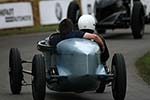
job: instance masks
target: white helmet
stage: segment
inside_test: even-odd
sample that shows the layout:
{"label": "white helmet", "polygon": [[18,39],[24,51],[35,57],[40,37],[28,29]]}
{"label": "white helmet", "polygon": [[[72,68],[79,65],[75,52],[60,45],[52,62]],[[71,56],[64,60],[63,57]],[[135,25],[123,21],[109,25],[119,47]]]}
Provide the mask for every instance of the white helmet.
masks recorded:
{"label": "white helmet", "polygon": [[85,29],[89,29],[94,31],[95,29],[96,22],[94,17],[91,15],[83,15],[79,18],[78,22],[78,26],[80,30]]}

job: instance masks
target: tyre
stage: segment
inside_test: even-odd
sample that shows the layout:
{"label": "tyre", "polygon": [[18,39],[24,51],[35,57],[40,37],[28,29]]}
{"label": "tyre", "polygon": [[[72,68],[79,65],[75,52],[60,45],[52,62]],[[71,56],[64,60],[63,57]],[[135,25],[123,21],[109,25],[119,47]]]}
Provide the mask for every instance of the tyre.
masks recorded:
{"label": "tyre", "polygon": [[114,99],[115,100],[124,100],[126,93],[126,68],[124,58],[122,54],[115,54],[113,57],[111,71],[112,69],[111,73],[114,74],[114,80],[112,82],[112,92]]}
{"label": "tyre", "polygon": [[81,15],[80,10],[80,8],[76,1],[72,1],[69,5],[67,13],[67,18],[71,19],[71,20],[75,26],[76,25],[77,25],[78,20]]}
{"label": "tyre", "polygon": [[144,31],[145,22],[144,19],[144,9],[141,2],[139,1],[135,1],[133,6],[131,18],[131,26],[132,32],[134,39],[141,39],[143,37]]}
{"label": "tyre", "polygon": [[20,94],[21,90],[23,77],[22,68],[21,58],[19,50],[16,48],[11,48],[9,54],[9,70],[10,68],[9,72],[10,82],[10,86],[12,94]]}
{"label": "tyre", "polygon": [[104,82],[100,82],[99,86],[96,90],[96,93],[104,93],[104,92],[106,85]]}
{"label": "tyre", "polygon": [[34,100],[43,100],[45,99],[46,87],[46,76],[45,72],[46,74],[45,69],[45,64],[43,56],[40,54],[36,55],[35,55],[33,59],[32,66],[32,73],[33,77],[32,84],[32,93]]}
{"label": "tyre", "polygon": [[[102,18],[101,12],[102,14],[102,10],[103,9],[99,8],[99,4],[95,1],[94,8],[94,14],[97,21],[99,22],[103,19],[105,18]],[[96,30],[98,34],[105,34],[106,32],[106,30],[104,29],[102,29],[98,27],[97,26],[96,24]],[[105,17],[106,17],[106,16],[105,15]]]}

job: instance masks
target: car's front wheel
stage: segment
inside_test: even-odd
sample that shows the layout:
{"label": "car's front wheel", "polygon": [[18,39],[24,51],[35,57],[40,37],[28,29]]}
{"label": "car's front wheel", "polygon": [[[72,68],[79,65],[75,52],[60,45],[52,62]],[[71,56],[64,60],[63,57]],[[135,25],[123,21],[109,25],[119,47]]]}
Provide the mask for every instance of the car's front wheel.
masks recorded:
{"label": "car's front wheel", "polygon": [[9,55],[9,67],[10,71],[9,69],[10,84],[11,92],[14,94],[20,94],[21,90],[23,77],[22,68],[21,58],[19,50],[16,48],[11,48]]}
{"label": "car's front wheel", "polygon": [[113,58],[112,62],[111,73],[114,74],[114,80],[112,82],[112,91],[114,99],[115,100],[124,100],[126,93],[126,67],[123,55],[122,54],[118,54],[118,53],[114,55]]}
{"label": "car's front wheel", "polygon": [[32,73],[33,77],[32,84],[32,92],[34,100],[43,100],[45,99],[46,87],[46,79],[45,64],[44,59],[42,55],[40,54],[36,55],[35,55],[33,59],[32,66]]}

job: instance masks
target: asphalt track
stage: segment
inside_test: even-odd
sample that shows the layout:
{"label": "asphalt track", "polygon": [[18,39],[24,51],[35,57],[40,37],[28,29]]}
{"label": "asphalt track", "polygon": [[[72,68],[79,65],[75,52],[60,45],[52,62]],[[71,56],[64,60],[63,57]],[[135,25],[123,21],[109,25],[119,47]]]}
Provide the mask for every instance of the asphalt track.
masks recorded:
{"label": "asphalt track", "polygon": [[[110,31],[104,36],[108,45],[110,52],[111,56],[108,62],[109,67],[111,64],[111,60],[114,53],[121,53],[124,55],[126,63],[127,69],[127,77],[128,79],[126,99],[124,100],[150,100],[150,86],[149,86],[137,75],[137,71],[134,65],[135,62],[137,58],[141,56],[148,51],[150,51],[150,26],[146,26],[146,32],[142,40],[134,40],[132,37],[130,30],[120,30]],[[20,95],[12,95],[10,91],[9,83],[8,68],[8,61],[9,51],[11,47],[14,47],[19,48],[22,58],[28,60],[32,60],[34,54],[40,53],[36,48],[36,44],[39,40],[43,39],[49,35],[49,33],[38,33],[36,34],[21,35],[0,37],[0,100],[33,100],[32,95],[32,91],[31,86],[22,87],[22,91]],[[113,100],[111,89],[111,87],[108,87],[103,94],[98,94],[94,92],[96,91],[91,91],[78,94],[74,93],[60,93],[52,91],[51,91],[47,89],[46,95],[46,99],[44,100]],[[25,75],[26,80],[31,83],[31,77],[27,75]],[[31,69],[31,65],[24,65],[26,69]]]}

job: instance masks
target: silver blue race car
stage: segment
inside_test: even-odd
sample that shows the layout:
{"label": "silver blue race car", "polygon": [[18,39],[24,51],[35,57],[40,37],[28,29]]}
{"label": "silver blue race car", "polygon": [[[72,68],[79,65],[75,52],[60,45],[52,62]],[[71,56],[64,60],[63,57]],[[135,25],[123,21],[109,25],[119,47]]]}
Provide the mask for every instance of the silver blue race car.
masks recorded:
{"label": "silver blue race car", "polygon": [[[25,85],[30,85],[25,81],[23,76],[24,73],[32,75],[32,89],[33,99],[36,100],[43,100],[45,99],[46,89],[46,85],[51,90],[53,90],[59,92],[73,92],[80,93],[86,91],[91,91],[96,90],[97,93],[103,93],[105,89],[106,86],[108,85],[112,87],[112,92],[114,99],[115,100],[124,100],[126,93],[126,68],[124,58],[122,54],[118,53],[114,54],[113,58],[112,59],[112,63],[111,68],[107,67],[107,66],[102,64],[100,58],[101,54],[100,47],[95,42],[85,39],[74,38],[70,39],[67,39],[62,41],[58,43],[56,47],[50,46],[47,39],[42,40],[37,43],[37,49],[43,53],[41,54],[34,55],[32,62],[26,61],[21,59],[20,51],[16,48],[11,48],[9,56],[9,67],[10,85],[12,94],[19,94],[21,91],[21,87]],[[23,69],[23,63],[32,63],[32,71],[28,71]]]}

